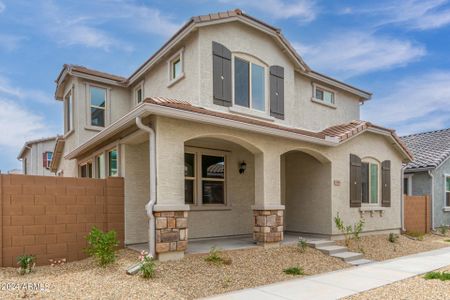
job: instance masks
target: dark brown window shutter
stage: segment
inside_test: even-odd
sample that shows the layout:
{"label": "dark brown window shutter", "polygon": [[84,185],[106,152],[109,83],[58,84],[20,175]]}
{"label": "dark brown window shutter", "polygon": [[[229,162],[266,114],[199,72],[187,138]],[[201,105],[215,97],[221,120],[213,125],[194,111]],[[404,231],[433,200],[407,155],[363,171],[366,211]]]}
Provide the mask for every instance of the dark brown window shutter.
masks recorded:
{"label": "dark brown window shutter", "polygon": [[270,69],[270,115],[276,118],[280,119],[284,119],[284,68],[280,66],[271,66]]}
{"label": "dark brown window shutter", "polygon": [[214,104],[225,106],[232,106],[232,97],[231,74],[231,51],[224,46],[216,42],[212,42],[213,56],[213,92]]}
{"label": "dark brown window shutter", "polygon": [[386,160],[382,162],[382,198],[381,203],[383,207],[390,207],[391,205],[391,162],[390,160]]}
{"label": "dark brown window shutter", "polygon": [[43,167],[46,168],[47,168],[47,152],[44,152],[43,155]]}
{"label": "dark brown window shutter", "polygon": [[361,170],[362,165],[361,160],[357,155],[351,154],[350,153],[350,207],[361,207],[362,197],[362,192],[361,188],[362,184],[361,175],[362,177]]}
{"label": "dark brown window shutter", "polygon": [[369,203],[369,163],[362,163],[361,168],[361,179],[362,197],[362,203]]}

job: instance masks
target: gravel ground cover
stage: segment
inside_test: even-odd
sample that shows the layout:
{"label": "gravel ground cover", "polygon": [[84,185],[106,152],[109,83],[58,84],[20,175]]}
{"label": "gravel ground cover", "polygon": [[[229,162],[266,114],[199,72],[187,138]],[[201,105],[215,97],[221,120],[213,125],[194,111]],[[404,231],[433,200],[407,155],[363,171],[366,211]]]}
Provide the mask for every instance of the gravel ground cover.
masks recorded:
{"label": "gravel ground cover", "polygon": [[17,275],[17,269],[11,268],[0,268],[0,283],[40,283],[46,285],[47,290],[34,292],[20,290],[0,290],[0,299],[21,298],[72,299],[191,299],[296,278],[291,275],[284,274],[283,270],[289,267],[298,266],[302,267],[307,275],[332,271],[348,267],[348,265],[340,260],[325,255],[314,249],[308,248],[302,254],[297,247],[284,245],[273,249],[256,248],[223,252],[221,256],[231,259],[232,263],[228,265],[215,265],[205,261],[206,254],[187,255],[182,261],[157,263],[156,277],[148,280],[143,279],[139,276],[130,276],[125,274],[125,269],[137,261],[138,252],[128,250],[118,250],[118,260],[112,265],[105,268],[98,267],[91,258],[81,261],[68,263],[61,266],[47,266],[37,267],[34,273],[23,276]]}
{"label": "gravel ground cover", "polygon": [[[428,234],[424,236],[422,241],[412,239],[403,235],[399,235],[397,242],[393,243],[388,241],[388,234],[384,234],[382,235],[362,236],[360,241],[351,241],[349,248],[352,251],[363,253],[365,258],[377,261],[380,261],[394,258],[445,247],[450,247],[450,242],[443,241],[450,238],[432,234]],[[338,245],[344,245],[344,241],[338,241]]]}
{"label": "gravel ground cover", "polygon": [[[439,300],[450,299],[450,281],[430,280],[424,280],[423,275],[401,281],[385,286],[365,292],[345,298],[345,299],[350,300],[375,299],[385,300],[394,299],[401,299],[416,300],[428,299]],[[438,271],[445,271],[450,272],[450,265]]]}

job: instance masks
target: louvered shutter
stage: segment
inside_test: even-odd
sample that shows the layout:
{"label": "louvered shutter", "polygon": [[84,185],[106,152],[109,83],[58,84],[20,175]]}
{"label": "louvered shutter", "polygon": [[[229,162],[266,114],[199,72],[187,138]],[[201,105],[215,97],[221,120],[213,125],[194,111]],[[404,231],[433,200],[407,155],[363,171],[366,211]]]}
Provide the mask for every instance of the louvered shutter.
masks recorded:
{"label": "louvered shutter", "polygon": [[280,66],[271,66],[270,69],[270,114],[274,117],[280,119],[284,119],[284,68]]}
{"label": "louvered shutter", "polygon": [[213,90],[214,104],[225,106],[232,106],[232,97],[231,74],[231,51],[224,46],[216,42],[212,42],[213,56]]}
{"label": "louvered shutter", "polygon": [[351,154],[350,155],[350,207],[361,207],[362,198],[361,181],[361,164],[362,166],[361,160],[357,155]]}
{"label": "louvered shutter", "polygon": [[390,207],[391,205],[391,162],[390,160],[386,160],[382,162],[382,206],[385,207]]}
{"label": "louvered shutter", "polygon": [[361,179],[362,197],[362,203],[369,203],[369,163],[362,163],[361,166]]}
{"label": "louvered shutter", "polygon": [[47,152],[44,152],[43,155],[43,167],[46,168],[48,167],[47,154]]}

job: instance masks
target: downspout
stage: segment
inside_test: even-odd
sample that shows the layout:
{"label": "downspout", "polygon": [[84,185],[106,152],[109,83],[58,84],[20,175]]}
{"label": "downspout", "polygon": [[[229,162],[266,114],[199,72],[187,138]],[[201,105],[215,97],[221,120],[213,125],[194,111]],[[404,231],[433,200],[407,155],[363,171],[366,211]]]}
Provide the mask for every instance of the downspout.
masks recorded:
{"label": "downspout", "polygon": [[150,127],[143,124],[141,117],[136,117],[136,124],[138,128],[143,130],[149,133],[149,150],[150,186],[150,193],[149,202],[145,205],[146,210],[149,220],[149,254],[154,258],[156,257],[155,246],[155,236],[156,232],[155,225],[155,218],[153,214],[153,209],[156,202],[156,137],[154,129]]}
{"label": "downspout", "polygon": [[406,231],[404,221],[404,200],[405,196],[404,185],[404,172],[407,166],[406,165],[401,168],[401,224],[402,232],[404,232]]}
{"label": "downspout", "polygon": [[431,178],[432,183],[431,184],[431,229],[434,230],[435,228],[434,220],[435,222],[434,213],[434,176],[432,170],[428,170],[428,173]]}

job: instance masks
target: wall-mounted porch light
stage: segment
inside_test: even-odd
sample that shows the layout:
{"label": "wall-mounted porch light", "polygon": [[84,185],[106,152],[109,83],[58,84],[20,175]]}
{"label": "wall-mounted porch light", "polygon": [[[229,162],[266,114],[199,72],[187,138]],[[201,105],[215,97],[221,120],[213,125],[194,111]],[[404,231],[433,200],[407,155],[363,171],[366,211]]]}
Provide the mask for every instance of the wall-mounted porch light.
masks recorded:
{"label": "wall-mounted porch light", "polygon": [[247,164],[246,165],[245,161],[242,161],[239,166],[239,173],[242,174],[245,172]]}

